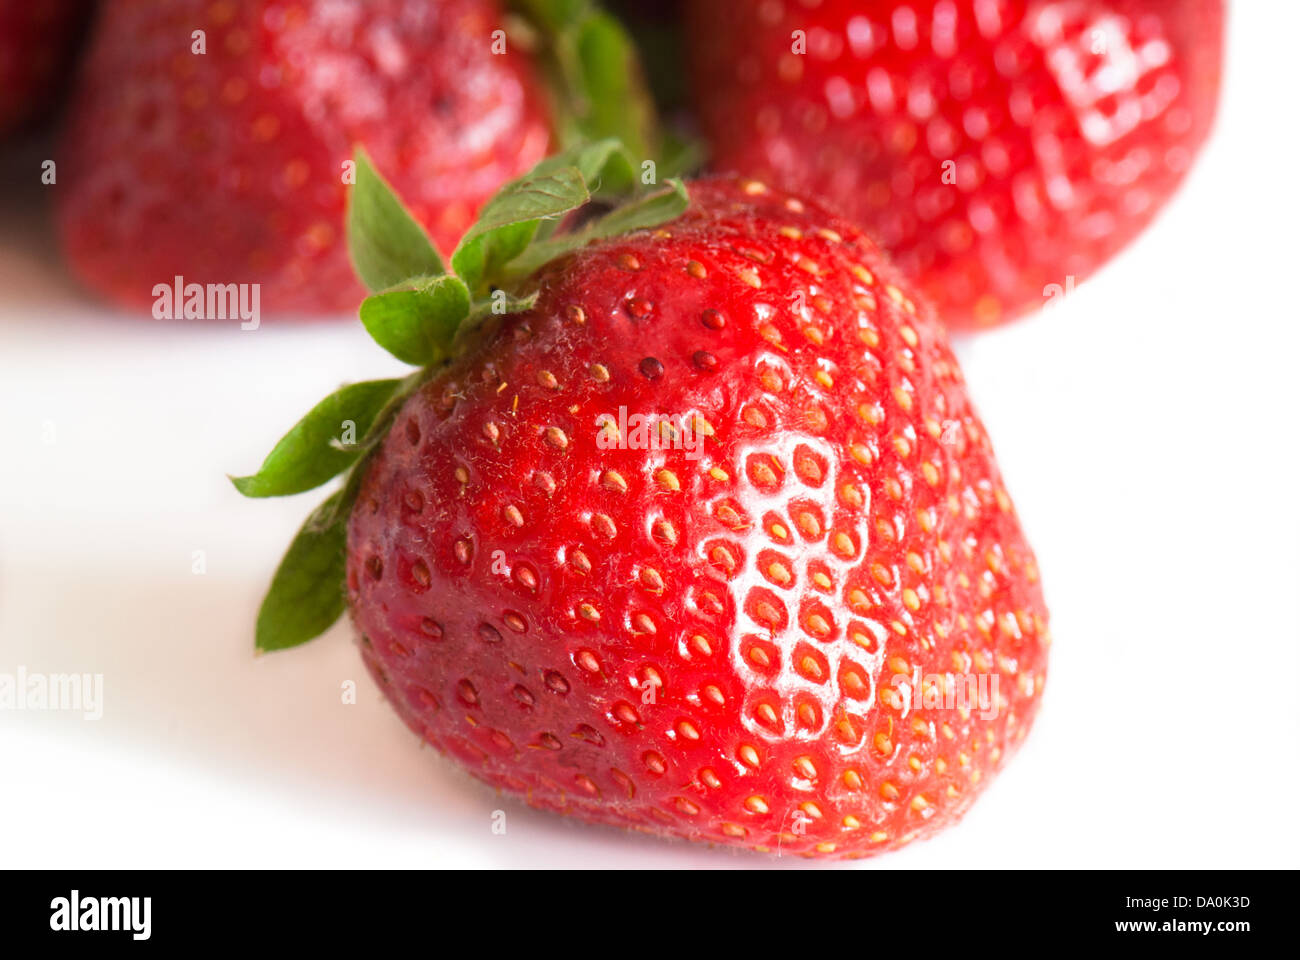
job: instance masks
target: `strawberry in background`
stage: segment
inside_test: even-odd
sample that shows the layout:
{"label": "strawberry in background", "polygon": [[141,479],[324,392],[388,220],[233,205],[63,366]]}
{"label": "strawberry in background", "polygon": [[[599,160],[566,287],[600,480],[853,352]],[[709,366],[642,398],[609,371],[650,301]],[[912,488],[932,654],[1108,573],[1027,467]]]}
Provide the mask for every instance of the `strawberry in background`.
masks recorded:
{"label": "strawberry in background", "polygon": [[88,286],[128,309],[148,311],[154,285],[182,275],[188,283],[261,283],[261,305],[268,315],[351,311],[364,295],[350,269],[343,231],[346,190],[343,167],[356,144],[363,144],[440,248],[450,249],[492,191],[543,157],[551,141],[546,108],[533,90],[530,63],[512,38],[493,52],[502,11],[493,0],[410,0],[263,2],[121,0],[104,6],[80,76],[58,166],[58,219],[62,243],[73,270]]}
{"label": "strawberry in background", "polygon": [[30,122],[39,119],[54,101],[62,88],[66,64],[74,49],[92,5],[89,0],[0,0],[0,137],[8,134]]}
{"label": "strawberry in background", "polygon": [[986,327],[1016,318],[1041,306],[1052,283],[1064,288],[1092,273],[1144,229],[1182,181],[1212,126],[1220,80],[1223,16],[1221,0],[920,0],[906,3],[829,0],[819,3],[700,0],[687,6],[687,32],[700,115],[716,166],[768,179],[793,190],[820,194],[867,229],[915,279],[952,328]]}

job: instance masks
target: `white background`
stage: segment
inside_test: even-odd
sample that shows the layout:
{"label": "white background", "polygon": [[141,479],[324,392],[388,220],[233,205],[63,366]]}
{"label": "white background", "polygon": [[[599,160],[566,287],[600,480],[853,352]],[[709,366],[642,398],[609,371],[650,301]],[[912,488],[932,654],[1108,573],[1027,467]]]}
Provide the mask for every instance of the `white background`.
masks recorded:
{"label": "white background", "polygon": [[[396,367],[352,322],[240,332],[235,325],[168,324],[110,315],[82,298],[60,268],[43,214],[36,152],[9,165],[0,195],[0,670],[103,673],[106,715],[95,723],[70,714],[0,711],[0,865],[17,867],[258,866],[504,866],[807,867],[581,826],[498,796],[417,744],[362,670],[345,625],[299,651],[254,659],[250,637],[256,609],[280,553],[318,493],[287,501],[242,501],[224,475],[252,471],[283,429],[340,382],[390,374]],[[1043,710],[1031,738],[960,826],[862,867],[1300,867],[1300,635],[1296,614],[1300,580],[1300,315],[1294,287],[1300,264],[1295,58],[1300,4],[1252,0],[1232,9],[1226,83],[1217,132],[1179,197],[1141,240],[1095,278],[1035,319],[957,346],[1045,578],[1055,639]],[[359,705],[340,706],[340,683],[358,680]],[[492,810],[508,811],[506,836],[489,832]],[[207,575],[191,574],[192,551],[206,551]]]}

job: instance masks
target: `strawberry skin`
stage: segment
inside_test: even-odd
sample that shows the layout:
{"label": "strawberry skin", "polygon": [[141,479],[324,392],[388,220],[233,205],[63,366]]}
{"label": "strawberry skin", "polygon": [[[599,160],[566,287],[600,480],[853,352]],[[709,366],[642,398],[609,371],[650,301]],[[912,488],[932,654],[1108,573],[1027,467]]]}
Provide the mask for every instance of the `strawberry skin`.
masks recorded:
{"label": "strawberry skin", "polygon": [[[688,28],[700,114],[718,167],[767,178],[792,190],[818,193],[873,234],[954,328],[984,327],[1015,318],[1042,305],[1050,290],[1091,274],[1146,226],[1182,181],[1212,124],[1219,86],[1223,14],[1221,0],[921,0],[907,3],[830,0],[814,5],[776,0],[747,4],[702,0],[688,6]],[[793,53],[801,30],[807,52]]]}
{"label": "strawberry skin", "polygon": [[[1024,737],[1036,713],[1046,671],[1048,627],[1037,571],[944,334],[871,241],[843,219],[753,181],[721,178],[693,182],[688,212],[662,228],[596,242],[544,269],[533,309],[503,318],[500,329],[409,397],[367,469],[347,530],[347,593],[365,662],[407,725],[480,778],[543,807],[588,820],[701,841],[813,856],[861,857],[898,847],[958,818]],[[605,426],[621,410],[695,425],[703,450],[653,449]],[[993,714],[932,702],[953,675],[980,675],[997,683]]]}
{"label": "strawberry skin", "polygon": [[[148,307],[154,285],[178,275],[197,283],[259,283],[265,313],[310,313],[352,310],[364,294],[349,268],[343,228],[346,191],[343,165],[361,143],[440,247],[449,251],[491,192],[545,154],[550,137],[540,103],[529,87],[529,66],[512,44],[499,56],[491,47],[501,11],[489,0],[269,3],[125,0],[105,5],[80,82],[59,165],[59,218],[63,245],[74,271],[91,287],[128,308]],[[194,30],[205,31],[206,54],[191,53]]]}

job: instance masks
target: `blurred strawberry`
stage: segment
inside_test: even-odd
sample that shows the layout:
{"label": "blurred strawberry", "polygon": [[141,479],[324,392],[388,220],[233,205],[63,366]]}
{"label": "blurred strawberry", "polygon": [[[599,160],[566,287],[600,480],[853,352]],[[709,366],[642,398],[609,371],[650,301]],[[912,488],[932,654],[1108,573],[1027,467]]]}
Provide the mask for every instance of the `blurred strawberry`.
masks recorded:
{"label": "blurred strawberry", "polygon": [[530,66],[513,40],[502,41],[496,0],[307,0],[299,3],[123,0],[105,6],[82,74],[59,165],[59,218],[63,244],[74,271],[92,288],[130,308],[149,305],[153,287],[178,275],[196,283],[259,283],[264,313],[350,311],[363,295],[351,272],[343,235],[346,166],[355,144],[363,144],[439,246],[448,249],[473,220],[479,206],[500,184],[528,168],[546,152],[550,138],[544,110],[531,90]]}
{"label": "blurred strawberry", "polygon": [[1212,125],[1219,85],[1223,14],[1221,0],[920,0],[908,3],[829,0],[815,4],[701,0],[688,6],[689,37],[701,116],[717,166],[767,178],[794,190],[820,193],[872,232],[915,279],[952,327],[986,326],[1014,318],[1043,304],[1047,288],[1089,275],[1144,228],[1181,182]]}
{"label": "blurred strawberry", "polygon": [[62,87],[68,59],[74,48],[91,5],[89,0],[0,0],[0,136],[9,133],[46,111]]}

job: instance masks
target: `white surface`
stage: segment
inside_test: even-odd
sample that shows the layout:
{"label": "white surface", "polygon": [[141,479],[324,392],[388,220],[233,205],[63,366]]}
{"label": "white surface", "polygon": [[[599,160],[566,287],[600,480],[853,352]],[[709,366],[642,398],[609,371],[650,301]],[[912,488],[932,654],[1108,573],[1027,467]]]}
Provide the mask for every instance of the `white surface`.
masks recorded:
{"label": "white surface", "polygon": [[[96,722],[61,713],[0,712],[0,864],[7,866],[770,866],[774,861],[586,828],[500,798],[417,745],[364,674],[344,627],[293,653],[253,659],[250,633],[257,603],[283,547],[313,500],[243,502],[223,474],[253,469],[284,427],[336,384],[397,369],[355,324],[258,330],[146,323],[105,316],[71,290],[25,194],[42,190],[10,177],[0,209],[0,670],[103,673],[106,714]],[[1284,99],[1294,91],[1294,37],[1300,34],[1300,5],[1252,1],[1234,8],[1226,88],[1217,134],[1178,200],[1134,248],[1043,316],[957,347],[1044,574],[1056,640],[1043,712],[1026,746],[958,828],[865,867],[1019,866],[1222,867],[1300,866],[1300,825],[1293,813],[1300,784],[1300,626],[1300,455],[1298,449],[1300,318],[1296,299],[1299,135]],[[357,680],[360,704],[340,706],[340,683]],[[507,834],[489,831],[492,810],[507,810]],[[191,574],[192,551],[206,551],[207,574]]]}

